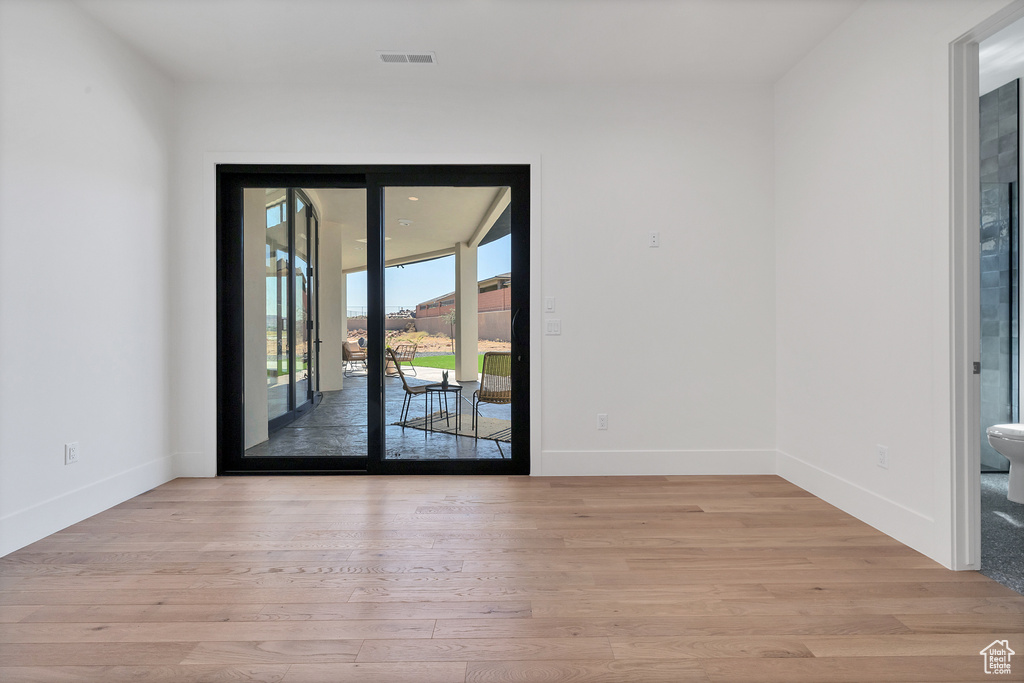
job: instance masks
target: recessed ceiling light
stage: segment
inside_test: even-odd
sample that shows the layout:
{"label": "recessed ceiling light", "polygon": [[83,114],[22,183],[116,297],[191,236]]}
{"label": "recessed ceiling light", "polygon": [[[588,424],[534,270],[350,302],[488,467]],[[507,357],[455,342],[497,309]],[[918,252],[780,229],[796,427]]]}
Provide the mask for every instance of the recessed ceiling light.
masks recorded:
{"label": "recessed ceiling light", "polygon": [[413,196],[411,196],[407,198],[411,201],[418,201],[419,199],[420,198]]}
{"label": "recessed ceiling light", "polygon": [[410,226],[413,222],[413,221],[406,219],[400,219],[397,221],[400,226],[406,227]]}
{"label": "recessed ceiling light", "polygon": [[[357,242],[363,243],[367,243],[367,239],[366,238],[362,238],[360,239],[356,239]],[[385,241],[389,241],[393,238],[387,237],[385,237]]]}

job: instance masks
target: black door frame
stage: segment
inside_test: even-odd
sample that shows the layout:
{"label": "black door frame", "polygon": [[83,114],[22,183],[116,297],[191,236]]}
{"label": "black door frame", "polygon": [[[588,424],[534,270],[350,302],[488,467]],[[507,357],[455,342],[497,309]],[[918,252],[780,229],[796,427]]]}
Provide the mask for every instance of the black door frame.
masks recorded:
{"label": "black door frame", "polygon": [[[253,474],[375,473],[388,474],[528,474],[530,470],[530,401],[529,390],[530,284],[529,279],[530,165],[298,165],[222,164],[217,166],[217,453],[218,475]],[[512,273],[524,273],[512,289],[513,417],[511,458],[499,460],[398,460],[384,458],[385,406],[383,376],[384,330],[384,188],[404,186],[506,186],[511,187]],[[337,456],[244,457],[244,318],[241,303],[244,299],[242,190],[254,187],[317,188],[366,188],[367,213],[368,400],[367,404],[368,452],[365,458]]]}

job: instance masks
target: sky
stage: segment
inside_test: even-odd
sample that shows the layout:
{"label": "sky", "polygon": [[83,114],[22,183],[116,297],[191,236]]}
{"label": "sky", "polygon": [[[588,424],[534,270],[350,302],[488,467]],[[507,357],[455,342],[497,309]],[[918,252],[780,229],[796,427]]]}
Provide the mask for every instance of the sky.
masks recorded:
{"label": "sky", "polygon": [[[453,255],[440,259],[398,267],[388,267],[385,272],[385,310],[389,312],[403,308],[414,310],[417,304],[455,290],[455,259]],[[511,271],[511,236],[508,235],[478,248],[478,280],[480,280]],[[366,271],[347,275],[348,310],[366,308]]]}

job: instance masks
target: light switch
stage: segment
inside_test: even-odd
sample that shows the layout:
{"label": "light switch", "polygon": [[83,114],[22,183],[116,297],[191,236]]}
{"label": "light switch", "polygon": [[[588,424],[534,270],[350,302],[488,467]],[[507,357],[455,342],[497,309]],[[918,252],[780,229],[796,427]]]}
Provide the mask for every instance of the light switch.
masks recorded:
{"label": "light switch", "polygon": [[545,335],[561,335],[561,323],[560,319],[546,319]]}

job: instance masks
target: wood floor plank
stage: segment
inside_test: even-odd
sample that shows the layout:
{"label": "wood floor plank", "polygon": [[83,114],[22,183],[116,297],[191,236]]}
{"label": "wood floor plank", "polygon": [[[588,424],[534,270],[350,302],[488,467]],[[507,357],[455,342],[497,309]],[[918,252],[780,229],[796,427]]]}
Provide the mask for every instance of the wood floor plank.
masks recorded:
{"label": "wood floor plank", "polygon": [[258,618],[262,620],[340,620],[363,619],[472,619],[499,620],[530,617],[533,613],[530,601],[511,601],[457,602],[432,601],[428,602],[363,602],[298,604],[294,603],[265,605]]}
{"label": "wood floor plank", "polygon": [[36,667],[0,667],[0,680],[21,683],[127,683],[281,683],[290,665],[261,665],[256,666],[232,667],[139,665],[135,666],[58,666]]}
{"label": "wood floor plank", "polygon": [[708,679],[702,666],[694,660],[569,660],[469,662],[465,679],[466,683],[513,683],[536,682],[586,683],[624,683],[633,681],[647,683],[707,683]]}
{"label": "wood floor plank", "polygon": [[23,620],[38,609],[38,605],[13,605],[0,607],[0,623],[14,623]]}
{"label": "wood floor plank", "polygon": [[895,612],[901,614],[951,614],[963,612],[974,612],[980,614],[1011,614],[1024,621],[1024,599],[988,598],[928,598],[835,599],[803,600],[680,599],[672,603],[636,600],[593,600],[572,602],[533,600],[533,614],[540,617],[629,616],[689,616],[693,617],[739,615],[771,617],[782,615],[880,615]]}
{"label": "wood floor plank", "polygon": [[344,602],[348,600],[355,588],[332,585],[307,586],[298,588],[290,587],[255,587],[242,585],[232,588],[168,590],[156,588],[92,589],[77,589],[69,590],[58,587],[50,590],[26,591],[0,591],[0,608],[12,605],[39,605],[172,604],[187,605],[200,603],[223,604],[245,604],[279,602],[307,602],[317,600],[327,602]]}
{"label": "wood floor plank", "polygon": [[804,644],[802,636],[711,636],[610,638],[610,643],[616,659],[712,659],[742,657],[765,658],[792,658],[813,657],[811,650]]}
{"label": "wood floor plank", "polygon": [[114,642],[209,641],[354,639],[398,637],[414,640],[430,638],[435,623],[431,620],[353,620],[349,621],[323,621],[289,622],[273,621],[241,622],[101,623],[63,623],[0,624],[0,643]]}
{"label": "wood floor plank", "polygon": [[435,661],[524,660],[533,661],[549,659],[614,659],[608,638],[542,638],[493,639],[485,638],[447,639],[433,638],[421,640],[365,640],[356,660],[360,662]]}
{"label": "wood floor plank", "polygon": [[215,622],[254,621],[259,618],[263,605],[229,604],[190,604],[186,605],[51,605],[38,607],[23,619],[20,623],[32,623],[55,622],[59,623],[90,622],[96,623],[119,622],[143,623],[150,622]]}
{"label": "wood floor plank", "polygon": [[963,633],[990,633],[995,634],[1024,633],[1024,619],[1016,613],[996,614],[957,613],[953,614],[901,614],[897,613],[893,616],[915,633],[934,634]]}
{"label": "wood floor plank", "polygon": [[[20,552],[9,556],[11,563],[4,565],[5,558],[0,561],[0,571],[17,573],[19,565],[54,565],[58,566],[83,565],[112,565],[124,566],[134,563],[147,563],[159,567],[181,562],[182,553],[173,551],[119,552],[99,552],[83,551],[40,553],[24,553]],[[229,563],[238,566],[286,561],[294,563],[307,563],[334,562],[347,560],[350,553],[345,550],[330,549],[276,548],[261,549],[254,547],[259,544],[243,544],[234,549],[220,550],[207,546],[190,553],[189,560],[190,564]],[[420,547],[429,542],[425,540],[408,547]]]}
{"label": "wood floor plank", "polygon": [[108,683],[282,683],[290,665],[261,665],[254,667],[197,667],[140,665],[125,667],[94,667],[82,666],[60,667],[0,667],[0,681],[16,681],[20,683],[95,683],[99,681]]}
{"label": "wood floor plank", "polygon": [[[179,664],[197,645],[193,642],[183,642],[168,641],[130,643],[122,642],[100,643],[63,642],[59,644],[51,643],[15,643],[7,642],[0,646],[0,666],[9,667],[90,666],[128,666],[143,663],[154,666],[171,666]],[[0,680],[19,680],[0,677]]]}
{"label": "wood floor plank", "polygon": [[630,617],[574,619],[570,618],[529,618],[485,619],[475,618],[438,619],[434,632],[434,638],[456,638],[475,637],[498,638],[521,638],[608,637],[612,639],[621,637],[672,636],[724,636],[728,635],[761,636],[779,635],[908,634],[912,631],[900,621],[890,615],[872,616],[812,616],[800,615],[779,617],[766,620],[762,617],[705,617],[698,619],[690,617]]}
{"label": "wood floor plank", "polygon": [[237,562],[166,562],[162,563],[146,562],[100,563],[64,565],[18,566],[5,573],[8,577],[61,577],[62,581],[67,577],[144,576],[157,574],[161,576],[181,575],[197,577],[236,577],[241,575],[252,576],[271,574],[278,578],[287,575],[298,575],[317,578],[329,575],[378,574],[436,572],[440,573],[461,572],[463,563],[456,561],[429,561],[387,562],[347,561],[335,558],[331,564],[326,563],[310,564],[286,561],[241,563]]}
{"label": "wood floor plank", "polygon": [[975,653],[958,656],[924,657],[845,657],[773,659],[761,658],[708,659],[701,661],[712,683],[957,683],[968,683],[974,681],[991,681],[994,677],[984,675],[981,656]]}
{"label": "wood floor plank", "polygon": [[[797,583],[804,584],[813,583],[866,582],[889,583],[951,582],[959,584],[975,582],[995,583],[978,572],[954,572],[941,568],[922,569],[914,567],[904,569],[887,567],[876,569],[836,569],[830,570],[822,568],[804,569],[790,567],[761,569],[758,563],[757,579],[767,584]],[[738,565],[749,564],[741,558],[730,564],[728,560],[716,560],[716,564],[707,567],[689,568],[684,562],[676,569],[652,569],[641,572],[591,572],[596,585],[608,586],[617,585],[637,585],[636,576],[642,576],[647,585],[693,583],[735,583],[750,582],[753,578],[751,569]]]}
{"label": "wood floor plank", "polygon": [[276,683],[525,681],[734,682],[967,681],[984,678],[979,650],[996,638],[1008,638],[1019,653],[1024,645],[1024,597],[975,572],[952,572],[777,476],[713,476],[691,477],[251,477],[175,480],[0,559],[0,681],[272,681]]}
{"label": "wood floor plank", "polygon": [[455,579],[428,582],[393,581],[385,585],[364,585],[356,588],[351,597],[351,602],[400,602],[437,600],[442,601],[463,599],[467,600],[515,596],[522,600],[580,600],[648,603],[667,602],[686,599],[691,602],[722,599],[741,600],[770,597],[762,587],[756,584],[709,585],[695,584],[676,586],[661,586],[649,589],[637,588],[606,588],[583,585],[569,588],[558,588],[533,581],[521,581],[511,578],[497,581],[463,580]]}
{"label": "wood floor plank", "polygon": [[466,662],[402,662],[398,663],[306,664],[292,664],[280,683],[337,683],[347,681],[357,681],[361,683],[463,683],[466,679]]}
{"label": "wood floor plank", "polygon": [[354,662],[363,641],[359,639],[332,639],[326,640],[227,641],[201,642],[179,662],[186,665],[218,665],[231,664],[248,665],[260,663],[314,663],[318,664]]}
{"label": "wood floor plank", "polygon": [[909,597],[996,598],[1018,599],[1022,597],[1011,589],[993,582],[962,583],[924,582],[887,583],[867,582],[833,583],[820,582],[814,583],[763,584],[767,592],[774,597],[786,600],[798,600],[839,597],[888,597],[905,598]]}
{"label": "wood floor plank", "polygon": [[964,655],[979,652],[993,642],[994,634],[944,634],[940,635],[908,634],[899,634],[882,636],[857,634],[843,637],[819,636],[808,636],[802,640],[815,657],[904,657],[908,656],[921,657],[941,657],[956,653]]}

